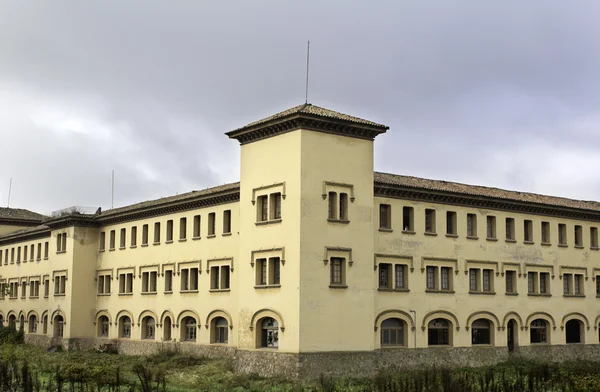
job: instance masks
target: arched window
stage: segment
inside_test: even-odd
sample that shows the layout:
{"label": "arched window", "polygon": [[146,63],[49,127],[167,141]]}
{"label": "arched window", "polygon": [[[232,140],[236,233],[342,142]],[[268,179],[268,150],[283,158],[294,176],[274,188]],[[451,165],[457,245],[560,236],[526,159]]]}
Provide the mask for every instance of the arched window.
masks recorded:
{"label": "arched window", "polygon": [[45,336],[48,332],[48,316],[44,314],[42,322],[43,326],[43,333]]}
{"label": "arched window", "polygon": [[14,315],[10,315],[9,317],[9,321],[8,326],[11,328],[15,328],[16,330],[16,316]]}
{"label": "arched window", "polygon": [[222,317],[217,317],[212,320],[213,327],[212,330],[213,335],[212,340],[211,338],[212,343],[222,343],[220,344],[228,343],[228,323],[226,319]]}
{"label": "arched window", "polygon": [[122,316],[119,320],[119,337],[122,338],[130,338],[131,336],[131,328],[132,326],[130,317],[126,316]]}
{"label": "arched window", "polygon": [[401,346],[405,344],[404,339],[405,327],[405,323],[401,320],[397,318],[391,318],[384,320],[381,324],[381,346]]}
{"label": "arched window", "polygon": [[0,326],[3,326],[4,320],[2,315],[0,315]]}
{"label": "arched window", "polygon": [[486,319],[478,319],[473,322],[471,327],[472,339],[472,345],[488,345],[492,343],[493,329],[490,321]]}
{"label": "arched window", "polygon": [[19,321],[19,328],[24,330],[25,319],[24,315],[21,315]]}
{"label": "arched window", "polygon": [[57,315],[54,319],[54,337],[60,337],[62,338],[64,334],[64,320],[62,316],[61,315]]}
{"label": "arched window", "polygon": [[530,327],[530,343],[548,343],[547,324],[546,320],[540,319],[536,319],[531,322]]}
{"label": "arched window", "polygon": [[438,318],[429,322],[428,327],[428,345],[432,346],[435,345],[450,345],[450,324],[448,320],[440,318]]}
{"label": "arched window", "polygon": [[98,329],[97,333],[99,337],[108,337],[109,333],[110,324],[107,316],[104,315],[99,317],[97,325]]}
{"label": "arched window", "polygon": [[583,343],[584,327],[583,323],[579,320],[575,319],[570,319],[565,325],[566,343],[570,344],[573,343]]}
{"label": "arched window", "polygon": [[171,339],[171,324],[172,322],[170,317],[168,316],[166,317],[165,318],[163,324],[163,340],[166,341],[170,341]]}
{"label": "arched window", "polygon": [[34,315],[30,315],[28,322],[29,329],[29,333],[36,333],[37,331],[37,317]]}
{"label": "arched window", "polygon": [[182,325],[183,327],[181,332],[182,334],[181,340],[186,341],[196,341],[197,331],[197,324],[196,320],[192,317],[185,317],[182,321]]}
{"label": "arched window", "polygon": [[145,339],[155,339],[155,322],[154,318],[150,316],[147,316],[143,318],[142,323],[142,331],[143,335],[142,338]]}
{"label": "arched window", "polygon": [[258,323],[261,327],[260,331],[261,343],[261,347],[268,348],[278,348],[278,322],[272,318],[268,317],[263,319]]}

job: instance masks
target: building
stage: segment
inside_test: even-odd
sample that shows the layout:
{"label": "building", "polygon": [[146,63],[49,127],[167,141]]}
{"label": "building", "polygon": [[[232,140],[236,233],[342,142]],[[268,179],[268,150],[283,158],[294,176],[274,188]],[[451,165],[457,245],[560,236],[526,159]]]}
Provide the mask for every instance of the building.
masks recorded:
{"label": "building", "polygon": [[62,344],[70,348],[115,344],[123,353],[145,353],[169,345],[210,356],[233,356],[237,371],[316,378],[321,372],[343,374],[372,374],[380,368],[422,364],[483,364],[505,360],[510,354],[551,358],[600,358],[600,256],[598,238],[600,203],[373,172],[373,140],[388,129],[383,125],[306,104],[226,133],[241,144],[241,182],[90,214],[74,212],[51,218],[21,210],[0,209],[0,270],[2,290],[0,317],[4,325],[24,326],[27,340],[43,345]]}

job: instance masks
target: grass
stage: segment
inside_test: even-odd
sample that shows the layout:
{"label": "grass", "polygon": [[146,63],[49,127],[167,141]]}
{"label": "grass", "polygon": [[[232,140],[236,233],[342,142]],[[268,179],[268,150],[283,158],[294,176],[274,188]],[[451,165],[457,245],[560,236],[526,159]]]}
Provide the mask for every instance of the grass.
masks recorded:
{"label": "grass", "polygon": [[336,392],[340,391],[415,392],[567,392],[600,391],[600,363],[579,361],[556,364],[519,360],[512,360],[492,367],[447,369],[439,368],[383,372],[372,378],[334,378],[325,376],[313,383],[286,380],[282,378],[265,378],[234,373],[231,360],[199,358],[167,351],[148,357],[127,356],[89,351],[49,352],[37,346],[4,343],[0,347],[0,387],[1,391],[32,392],[84,391],[89,392],[189,392],[193,391],[280,392]]}

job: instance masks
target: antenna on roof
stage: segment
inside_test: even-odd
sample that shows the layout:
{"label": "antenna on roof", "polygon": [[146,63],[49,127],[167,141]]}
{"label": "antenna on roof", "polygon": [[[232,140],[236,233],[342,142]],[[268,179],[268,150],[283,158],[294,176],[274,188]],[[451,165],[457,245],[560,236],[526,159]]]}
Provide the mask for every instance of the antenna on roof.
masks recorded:
{"label": "antenna on roof", "polygon": [[114,207],[114,170],[112,170],[111,188],[111,209],[115,208]]}
{"label": "antenna on roof", "polygon": [[305,96],[305,104],[309,103],[308,102],[308,98],[309,80],[309,65],[310,45],[310,41],[308,41],[307,44],[307,54],[306,73],[306,77]]}
{"label": "antenna on roof", "polygon": [[9,187],[8,197],[7,208],[11,207],[10,206],[10,202],[12,186],[12,178],[10,178]]}

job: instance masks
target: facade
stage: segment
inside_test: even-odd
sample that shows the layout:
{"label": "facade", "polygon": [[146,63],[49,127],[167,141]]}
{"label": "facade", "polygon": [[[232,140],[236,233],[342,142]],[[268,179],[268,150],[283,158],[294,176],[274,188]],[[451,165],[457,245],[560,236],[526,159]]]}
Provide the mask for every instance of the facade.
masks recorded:
{"label": "facade", "polygon": [[5,325],[23,326],[28,341],[44,345],[61,344],[70,348],[112,344],[124,353],[141,355],[169,345],[205,355],[233,357],[237,371],[311,378],[323,373],[372,374],[382,368],[431,364],[471,365],[497,362],[511,355],[600,359],[600,254],[599,249],[600,203],[568,199],[382,173],[373,171],[373,142],[388,127],[306,103],[226,134],[241,143],[241,182],[90,214],[73,213],[51,218],[21,210],[0,209],[0,321]]}

